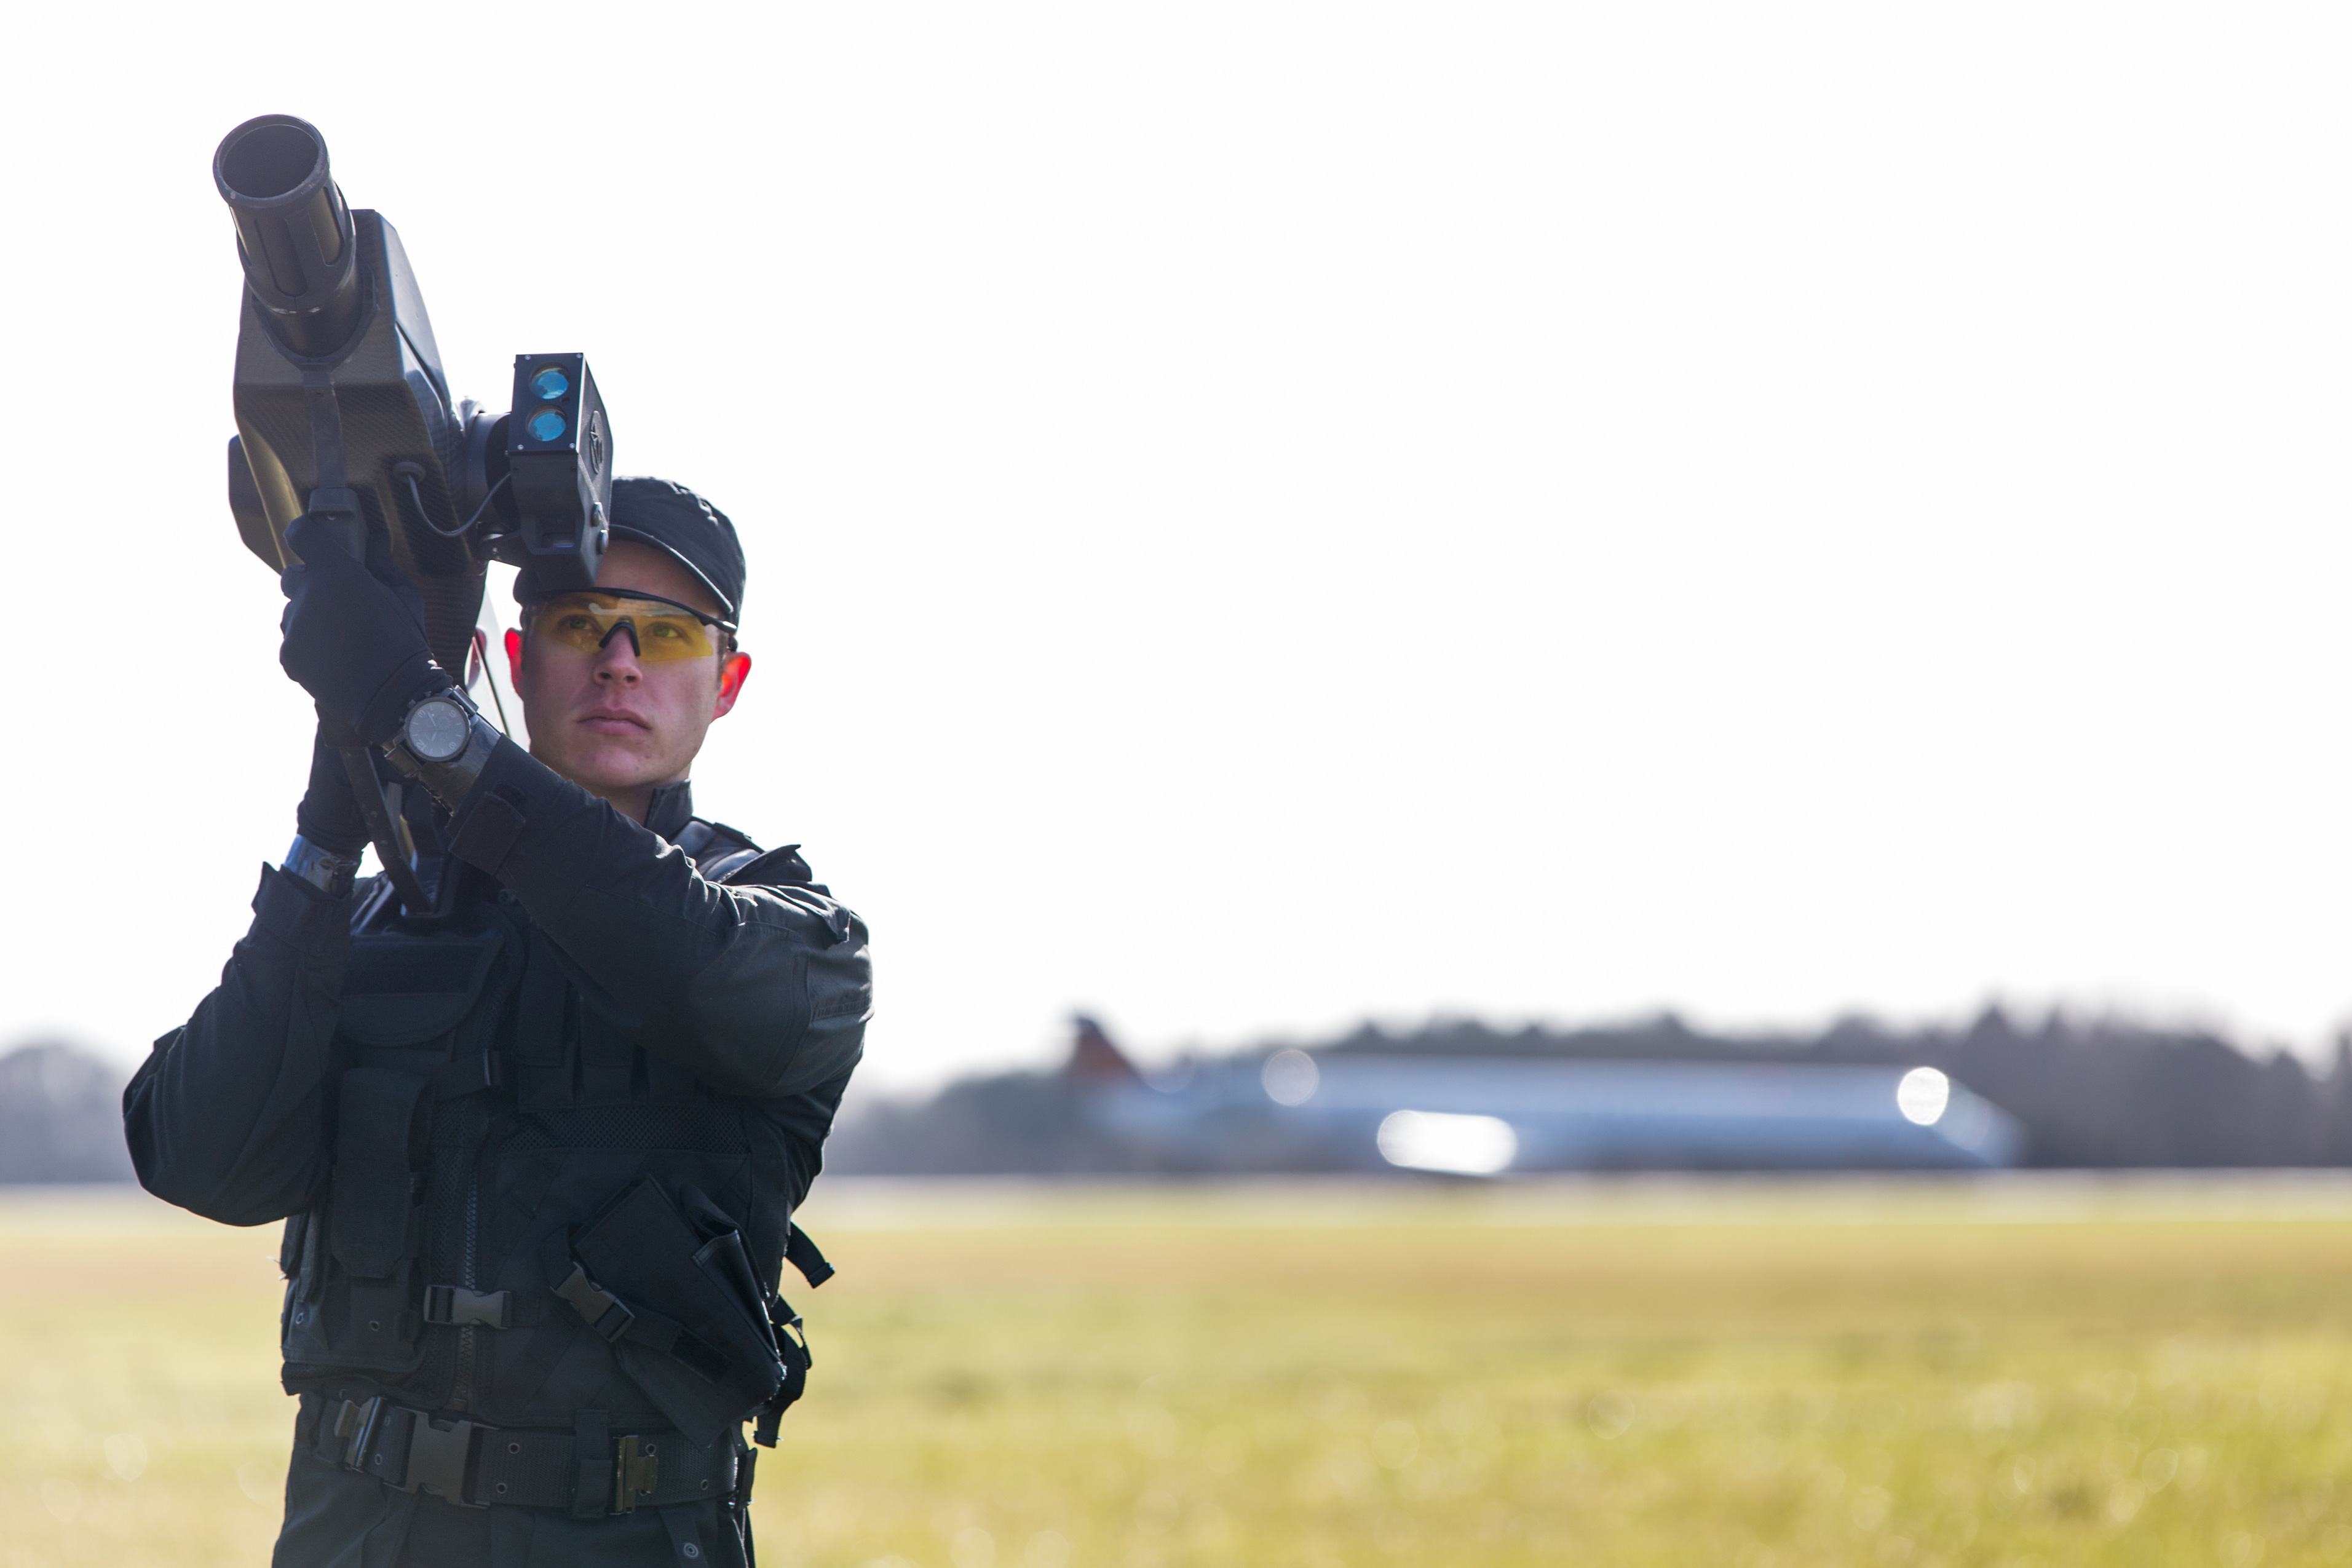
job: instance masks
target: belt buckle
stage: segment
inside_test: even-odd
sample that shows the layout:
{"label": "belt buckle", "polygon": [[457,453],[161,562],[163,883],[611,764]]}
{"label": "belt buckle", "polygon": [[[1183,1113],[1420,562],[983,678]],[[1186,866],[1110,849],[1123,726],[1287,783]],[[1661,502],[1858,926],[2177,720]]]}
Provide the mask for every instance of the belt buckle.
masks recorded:
{"label": "belt buckle", "polygon": [[343,1451],[340,1461],[343,1468],[356,1473],[362,1471],[365,1454],[373,1435],[383,1406],[383,1396],[378,1395],[362,1402],[342,1400],[331,1429],[334,1436],[343,1441]]}
{"label": "belt buckle", "polygon": [[[659,1458],[657,1449],[640,1436],[633,1435],[614,1438],[614,1491],[610,1510],[616,1514],[633,1511],[639,1495],[651,1495],[659,1484]],[[642,1444],[643,1452],[636,1451]]]}
{"label": "belt buckle", "polygon": [[463,1419],[446,1428],[436,1427],[427,1415],[419,1411],[415,1417],[404,1478],[396,1489],[414,1493],[421,1488],[454,1505],[486,1509],[488,1503],[469,1501],[465,1495],[466,1477],[474,1433],[494,1430]]}

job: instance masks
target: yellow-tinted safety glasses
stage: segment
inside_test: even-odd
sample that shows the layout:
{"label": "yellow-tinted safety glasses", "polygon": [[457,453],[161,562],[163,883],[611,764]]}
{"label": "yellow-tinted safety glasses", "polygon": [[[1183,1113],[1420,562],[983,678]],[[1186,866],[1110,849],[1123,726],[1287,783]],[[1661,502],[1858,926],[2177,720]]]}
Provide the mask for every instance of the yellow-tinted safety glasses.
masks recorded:
{"label": "yellow-tinted safety glasses", "polygon": [[565,594],[535,602],[530,611],[530,636],[593,655],[604,647],[615,635],[626,633],[640,662],[654,663],[710,657],[717,648],[709,628],[731,633],[732,625],[680,604],[648,595],[592,591]]}

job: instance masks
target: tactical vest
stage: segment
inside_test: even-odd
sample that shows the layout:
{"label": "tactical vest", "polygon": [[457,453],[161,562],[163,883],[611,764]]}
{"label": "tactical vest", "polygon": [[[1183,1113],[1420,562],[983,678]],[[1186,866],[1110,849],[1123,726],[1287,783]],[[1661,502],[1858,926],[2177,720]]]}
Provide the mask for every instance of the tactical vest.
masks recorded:
{"label": "tactical vest", "polygon": [[[380,897],[356,903],[330,1096],[332,1172],[320,1202],[288,1221],[282,1246],[284,1386],[306,1396],[304,1438],[315,1453],[394,1486],[473,1505],[502,1501],[564,1507],[579,1516],[749,1489],[739,1424],[757,1416],[759,1441],[773,1444],[776,1419],[801,1391],[809,1360],[798,1321],[778,1292],[787,1257],[814,1286],[832,1271],[792,1222],[793,1166],[777,1103],[722,1095],[640,1044],[642,1026],[486,880],[481,893],[439,919],[386,918]],[[792,849],[765,854],[731,831],[696,819],[672,838],[708,879],[765,886],[834,910]]]}

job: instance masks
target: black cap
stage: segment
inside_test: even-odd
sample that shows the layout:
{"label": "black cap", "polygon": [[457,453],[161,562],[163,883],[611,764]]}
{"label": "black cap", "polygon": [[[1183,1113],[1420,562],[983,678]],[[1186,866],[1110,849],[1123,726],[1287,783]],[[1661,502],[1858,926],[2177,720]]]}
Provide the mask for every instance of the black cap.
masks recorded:
{"label": "black cap", "polygon": [[[623,477],[614,479],[607,516],[611,539],[639,542],[669,556],[698,579],[719,603],[725,619],[739,621],[746,574],[745,557],[732,522],[725,514],[684,486],[648,477]],[[519,602],[536,597],[538,591],[528,568],[517,579],[515,593]]]}

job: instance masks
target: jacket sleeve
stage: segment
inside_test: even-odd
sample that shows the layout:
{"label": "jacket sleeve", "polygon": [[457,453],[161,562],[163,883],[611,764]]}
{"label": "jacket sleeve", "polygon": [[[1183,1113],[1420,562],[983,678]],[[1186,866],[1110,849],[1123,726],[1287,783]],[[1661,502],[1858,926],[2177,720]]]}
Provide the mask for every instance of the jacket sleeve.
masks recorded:
{"label": "jacket sleeve", "polygon": [[871,998],[870,963],[864,923],[821,889],[803,886],[731,886],[706,879],[683,852],[536,761],[504,740],[450,826],[453,852],[496,876],[579,969],[640,1021],[644,1044],[724,1092],[765,1098],[800,1094],[847,1071],[859,1061]]}
{"label": "jacket sleeve", "polygon": [[248,1226],[284,1217],[311,1205],[328,1173],[326,1088],[349,938],[350,899],[331,899],[275,868],[265,868],[253,905],[256,919],[224,968],[221,982],[183,1026],[159,1041],[123,1094],[126,1137],[139,1180],[154,1195],[223,1223]]}

